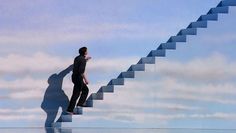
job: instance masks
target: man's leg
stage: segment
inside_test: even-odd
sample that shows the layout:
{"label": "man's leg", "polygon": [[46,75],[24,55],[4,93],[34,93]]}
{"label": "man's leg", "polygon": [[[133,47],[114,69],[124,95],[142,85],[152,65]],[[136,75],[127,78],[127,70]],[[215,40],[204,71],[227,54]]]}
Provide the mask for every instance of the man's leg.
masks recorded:
{"label": "man's leg", "polygon": [[73,93],[67,110],[69,112],[73,112],[73,110],[75,106],[77,100],[80,94],[81,89],[81,85],[77,84],[75,84],[73,89]]}
{"label": "man's leg", "polygon": [[86,84],[83,84],[82,89],[82,94],[81,95],[78,103],[77,106],[83,106],[83,105],[85,102],[87,98],[89,91],[89,90]]}

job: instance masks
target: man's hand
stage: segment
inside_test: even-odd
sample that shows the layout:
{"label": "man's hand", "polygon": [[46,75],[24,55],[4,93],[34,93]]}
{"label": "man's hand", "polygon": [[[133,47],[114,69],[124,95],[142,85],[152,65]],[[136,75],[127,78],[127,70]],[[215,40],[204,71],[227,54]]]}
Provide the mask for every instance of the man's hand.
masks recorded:
{"label": "man's hand", "polygon": [[86,79],[84,80],[85,84],[89,84],[89,81]]}
{"label": "man's hand", "polygon": [[87,61],[91,59],[93,57],[87,56],[89,57],[85,57],[85,58]]}
{"label": "man's hand", "polygon": [[84,78],[84,83],[86,84],[90,84],[89,83],[87,79],[85,74],[82,74],[83,80]]}

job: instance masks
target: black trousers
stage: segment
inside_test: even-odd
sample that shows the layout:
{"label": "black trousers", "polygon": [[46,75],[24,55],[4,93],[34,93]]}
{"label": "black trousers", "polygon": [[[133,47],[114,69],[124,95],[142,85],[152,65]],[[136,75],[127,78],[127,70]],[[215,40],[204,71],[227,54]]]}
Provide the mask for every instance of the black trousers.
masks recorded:
{"label": "black trousers", "polygon": [[[87,98],[89,90],[86,84],[84,83],[83,78],[82,76],[74,75],[72,73],[72,81],[74,85],[73,90],[73,91],[70,101],[67,111],[72,112],[73,112],[73,110],[77,101],[78,97],[79,98],[79,102],[78,100],[77,106],[83,105]],[[80,94],[81,92],[81,96]],[[79,97],[80,95],[80,99]]]}

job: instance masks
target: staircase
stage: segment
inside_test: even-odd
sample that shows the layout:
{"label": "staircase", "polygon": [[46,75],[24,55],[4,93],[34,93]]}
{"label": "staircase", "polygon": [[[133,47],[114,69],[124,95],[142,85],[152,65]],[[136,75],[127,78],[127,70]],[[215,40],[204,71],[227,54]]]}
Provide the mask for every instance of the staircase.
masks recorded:
{"label": "staircase", "polygon": [[[125,72],[121,72],[119,76],[115,79],[110,80],[110,81],[106,86],[102,86],[97,92],[98,93],[92,93],[88,98],[85,104],[85,108],[89,108],[93,107],[94,101],[95,100],[103,100],[104,94],[105,93],[113,93],[114,91],[115,86],[119,86],[124,85],[124,83],[125,79],[130,78],[135,78],[135,72],[140,71],[145,71],[145,64],[155,64],[155,62],[156,58],[161,57],[165,57],[166,53],[166,50],[175,50],[176,48],[177,43],[182,43],[187,41],[187,36],[197,35],[197,30],[200,28],[207,28],[208,24],[208,21],[217,21],[218,19],[218,15],[221,14],[227,14],[229,11],[229,6],[236,6],[236,0],[223,0],[215,7],[210,9],[208,13],[204,15],[201,15],[195,22],[191,22],[185,29],[181,29],[176,36],[171,36],[167,42],[165,43],[161,43],[157,49],[155,50],[150,51],[150,53],[146,56],[148,57],[143,57],[139,60],[137,64],[131,65],[129,69]],[[63,115],[58,119],[59,120],[51,125],[54,127],[62,127],[63,123],[73,122],[72,121],[72,115]],[[73,112],[77,115],[82,115],[83,113],[83,108],[75,108]]]}

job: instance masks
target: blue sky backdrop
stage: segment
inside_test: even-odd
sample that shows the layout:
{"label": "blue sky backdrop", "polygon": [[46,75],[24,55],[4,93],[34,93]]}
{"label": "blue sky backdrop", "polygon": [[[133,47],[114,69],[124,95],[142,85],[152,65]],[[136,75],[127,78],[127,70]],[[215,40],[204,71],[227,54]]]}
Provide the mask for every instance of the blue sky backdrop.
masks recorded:
{"label": "blue sky backdrop", "polygon": [[[129,0],[116,0],[112,1],[106,0],[89,0],[85,1],[79,0],[37,0],[33,1],[27,0],[1,0],[0,9],[0,98],[0,126],[44,126],[45,114],[40,107],[45,91],[48,87],[48,79],[53,73],[58,73],[66,68],[72,63],[80,47],[87,46],[93,59],[88,63],[87,67],[90,83],[90,93],[97,91],[101,85],[105,85],[112,78],[118,76],[119,72],[127,70],[130,65],[136,63],[140,57],[146,56],[150,50],[156,49],[159,44],[168,40],[170,36],[177,34],[179,30],[186,27],[190,22],[194,21],[201,15],[206,13],[211,7],[215,7],[219,2],[219,0]],[[198,37],[190,37],[187,44],[179,44],[176,51],[168,51],[166,59],[160,60],[159,65],[149,67],[151,72],[143,73],[138,77],[146,77],[132,81],[128,81],[125,87],[98,104],[97,108],[87,110],[92,114],[83,117],[86,126],[86,118],[92,120],[95,124],[99,121],[105,119],[103,124],[108,123],[110,127],[131,121],[130,126],[135,125],[147,127],[175,127],[201,125],[208,127],[216,127],[221,124],[222,127],[235,128],[232,124],[235,120],[235,86],[234,55],[235,31],[234,24],[236,11],[232,7],[230,15],[221,15],[219,22],[211,22],[208,29],[200,29]],[[70,73],[64,79],[62,88],[70,98],[73,85],[70,79]],[[129,104],[125,104],[127,95],[136,90],[134,101]],[[109,111],[111,115],[97,117],[100,111]],[[118,114],[114,110],[119,106],[130,107],[126,110],[121,110]],[[143,89],[151,89],[152,94],[143,95]],[[211,125],[206,125],[215,119],[219,120]],[[180,91],[182,92],[174,98],[175,93]],[[137,108],[144,111],[134,112]],[[224,108],[226,110],[219,110],[218,106]],[[116,98],[122,100],[122,102],[116,101]],[[206,95],[201,101],[202,94]],[[140,100],[142,106],[136,102]],[[190,106],[193,102],[197,106]],[[210,118],[204,121],[205,116]],[[121,105],[113,106],[120,102]],[[130,88],[130,92],[124,89]],[[159,92],[156,88],[163,90]],[[140,83],[139,88],[136,83]]]}

